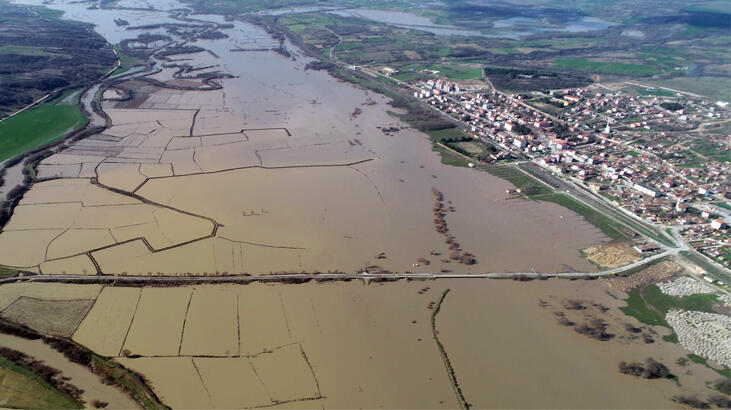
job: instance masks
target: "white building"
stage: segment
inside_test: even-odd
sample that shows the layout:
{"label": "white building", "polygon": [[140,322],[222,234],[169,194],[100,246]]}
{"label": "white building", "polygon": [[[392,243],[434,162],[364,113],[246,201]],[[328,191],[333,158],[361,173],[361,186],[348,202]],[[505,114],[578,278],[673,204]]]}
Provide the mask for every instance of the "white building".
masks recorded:
{"label": "white building", "polygon": [[658,192],[652,189],[636,183],[632,186],[634,188],[633,189],[645,195],[652,196],[650,197],[655,197],[660,196]]}
{"label": "white building", "polygon": [[719,230],[723,229],[727,226],[726,225],[723,220],[719,219],[714,219],[711,223],[711,227],[714,229]]}

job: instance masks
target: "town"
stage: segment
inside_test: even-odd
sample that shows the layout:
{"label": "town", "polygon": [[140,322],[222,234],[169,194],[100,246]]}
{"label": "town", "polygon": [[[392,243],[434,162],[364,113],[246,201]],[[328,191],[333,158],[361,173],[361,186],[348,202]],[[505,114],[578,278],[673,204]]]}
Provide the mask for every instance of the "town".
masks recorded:
{"label": "town", "polygon": [[725,267],[731,266],[729,225],[731,221],[730,191],[728,178],[730,137],[725,128],[713,129],[729,120],[727,102],[713,102],[687,94],[669,93],[669,97],[633,95],[600,87],[537,91],[512,95],[492,89],[476,89],[441,79],[430,79],[415,84],[414,97],[462,122],[465,133],[491,148],[486,155],[473,155],[469,152],[460,152],[479,162],[488,162],[527,160],[579,186],[628,213],[663,229],[677,229],[687,243],[701,253]]}

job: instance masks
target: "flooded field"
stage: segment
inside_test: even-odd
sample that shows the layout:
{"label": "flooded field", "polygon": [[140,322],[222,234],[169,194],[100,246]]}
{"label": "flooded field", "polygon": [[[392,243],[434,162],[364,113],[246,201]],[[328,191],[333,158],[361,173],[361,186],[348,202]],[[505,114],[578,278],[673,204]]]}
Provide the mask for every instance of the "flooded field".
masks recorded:
{"label": "flooded field", "polygon": [[[218,40],[196,40],[190,43],[208,50],[159,60],[153,74],[117,82],[102,106],[113,122],[110,128],[42,161],[38,175],[48,180],[34,184],[0,236],[0,263],[49,274],[262,274],[271,272],[360,271],[366,268],[396,272],[589,271],[597,269],[577,251],[609,239],[576,214],[554,204],[505,199],[507,183],[485,173],[442,165],[426,136],[398,121],[384,98],[304,68],[309,59],[285,42],[295,58],[288,58],[271,51],[239,51],[274,47],[277,43],[260,28],[236,20],[231,28],[219,28],[229,38]],[[435,228],[433,217],[434,190],[440,192],[451,210],[444,218],[457,251],[473,254],[478,263],[466,266],[448,258],[454,248]],[[133,29],[122,30],[114,24],[99,24],[96,28],[112,42],[144,33],[134,25],[171,22],[158,11],[123,10],[127,13],[149,13],[131,18]],[[108,10],[88,10],[76,4],[53,3],[48,6],[69,11],[68,17],[89,21],[105,21],[115,16]],[[194,76],[184,79],[175,73],[180,63],[207,73],[220,73],[232,77],[218,80],[222,87],[212,87]],[[221,16],[192,16],[200,24],[223,24]],[[380,127],[397,127],[400,131],[386,135]],[[128,89],[134,98],[116,101]]]}
{"label": "flooded field", "polygon": [[[79,294],[100,295],[71,338],[145,376],[162,401],[175,408],[238,408],[276,405],[295,408],[385,407],[390,408],[456,408],[458,404],[430,326],[434,305],[445,289],[449,289],[436,320],[436,329],[467,401],[480,408],[592,408],[598,403],[611,408],[674,408],[673,394],[704,394],[704,382],[718,378],[711,369],[692,363],[681,367],[676,362],[688,352],[659,338],[666,330],[657,327],[654,344],[647,344],[625,331],[625,323],[642,326],[620,312],[622,292],[609,289],[603,281],[549,281],[469,280],[400,282],[364,285],[360,282],[311,283],[296,285],[205,285],[175,288],[141,288],[105,287],[100,294],[97,286],[73,285]],[[619,361],[642,361],[648,356],[666,364],[679,380],[644,380],[617,372]],[[63,285],[24,284],[0,286],[0,302],[22,295],[32,295],[49,302],[72,296]],[[594,340],[557,323],[555,311],[563,311],[573,320],[604,319],[613,338],[607,341]],[[576,313],[566,309],[569,300],[599,307]],[[66,321],[60,314],[50,314],[51,320]]]}
{"label": "flooded field", "polygon": [[[49,275],[212,275],[344,271],[444,273],[597,271],[578,250],[607,243],[609,238],[578,215],[558,205],[505,197],[510,184],[485,172],[443,165],[427,137],[396,119],[387,99],[304,67],[311,60],[284,40],[290,58],[270,50],[281,45],[261,28],[240,21],[226,22],[220,15],[174,16],[165,11],[185,8],[178,1],[122,0],[123,10],[87,9],[85,4],[68,1],[47,4],[68,12],[67,17],[98,23],[97,30],[114,43],[146,33],[167,33],[175,40],[205,49],[183,54],[158,54],[150,66],[110,82],[101,104],[112,123],[103,132],[75,142],[38,165],[39,180],[25,195],[0,236],[0,264]],[[317,282],[276,284],[113,287],[98,285],[19,282],[0,285],[0,317],[42,333],[67,338],[142,375],[163,403],[174,408],[459,408],[454,381],[473,407],[560,408],[670,408],[673,395],[702,395],[717,374],[699,363],[678,364],[689,352],[662,339],[667,329],[647,327],[620,312],[626,294],[602,281],[547,280],[530,282],[442,278],[431,281],[370,282]],[[0,334],[0,341],[57,365],[93,397],[108,401],[113,408],[129,407],[128,398],[53,356],[47,345]],[[644,380],[617,372],[619,361],[642,361],[650,356],[666,364],[679,379]],[[607,340],[596,340],[559,323],[563,319],[581,323],[606,322]],[[215,40],[197,38],[200,30],[211,29],[229,36]],[[134,27],[160,23],[176,24],[174,29]],[[128,19],[132,27],[116,26],[114,18]],[[627,330],[636,328],[653,344]]]}
{"label": "flooded field", "polygon": [[616,24],[593,17],[577,16],[574,18],[558,24],[552,24],[543,19],[528,17],[513,17],[495,21],[493,24],[494,29],[506,36],[517,37],[522,37],[543,32],[559,32],[576,33],[603,30]]}
{"label": "flooded field", "polygon": [[380,22],[399,27],[425,31],[439,35],[478,36],[484,35],[479,31],[466,29],[454,26],[436,24],[429,18],[406,12],[386,10],[360,9],[347,9],[343,10],[330,11],[329,13],[336,14],[340,16],[361,18]]}
{"label": "flooded field", "polygon": [[561,23],[550,23],[548,18],[520,17],[514,17],[497,20],[492,23],[491,28],[483,31],[473,30],[452,25],[443,25],[434,23],[430,18],[403,11],[362,9],[329,10],[328,13],[336,14],[340,16],[362,18],[400,27],[425,31],[439,35],[474,36],[498,38],[510,38],[517,39],[538,33],[551,32],[560,32],[575,33],[607,29],[614,24],[594,17],[576,16]]}

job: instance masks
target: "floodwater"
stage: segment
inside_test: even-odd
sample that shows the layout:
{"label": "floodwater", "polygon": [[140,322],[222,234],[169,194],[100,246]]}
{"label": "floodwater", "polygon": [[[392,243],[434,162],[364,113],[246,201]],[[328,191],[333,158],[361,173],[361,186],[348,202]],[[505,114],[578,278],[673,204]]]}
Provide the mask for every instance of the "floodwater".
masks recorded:
{"label": "floodwater", "polygon": [[[459,407],[430,326],[433,304],[449,288],[435,326],[464,395],[475,408],[595,408],[599,403],[606,408],[673,408],[672,395],[707,395],[704,382],[719,377],[711,370],[693,362],[681,367],[675,362],[688,353],[679,345],[662,341],[659,334],[651,345],[624,330],[624,322],[639,326],[634,319],[625,317],[617,308],[624,303],[611,297],[604,282],[555,280],[524,282],[505,280],[447,280],[386,283],[339,282],[299,284],[206,285],[176,288],[142,288],[142,298],[138,303],[139,288],[105,288],[74,339],[96,350],[105,351],[126,367],[144,375],[163,402],[174,408],[246,408],[283,403],[290,408],[454,408]],[[592,320],[579,315],[597,315],[608,322],[607,331],[617,336],[608,341],[593,340],[557,323],[553,311],[564,311],[576,321]],[[679,380],[645,380],[618,373],[619,361],[643,361],[648,356],[666,364]],[[591,309],[573,313],[562,307],[569,298],[606,306],[604,314]],[[45,299],[54,299],[54,284],[29,284],[28,292]],[[139,356],[127,357],[119,350],[124,340],[124,348]],[[43,286],[45,297],[31,287]],[[153,322],[157,325],[138,326],[143,322]],[[96,327],[105,314],[108,319]],[[73,285],[82,290],[88,285]]]}
{"label": "floodwater", "polygon": [[[475,408],[651,408],[672,408],[676,406],[667,399],[680,392],[672,380],[644,380],[618,373],[617,368],[619,361],[642,362],[649,356],[665,364],[678,376],[682,392],[704,392],[703,381],[717,378],[711,370],[699,368],[696,377],[685,376],[687,369],[677,365],[676,361],[688,354],[682,346],[662,341],[657,335],[653,344],[647,344],[624,332],[623,323],[639,324],[635,320],[624,315],[616,308],[626,304],[609,296],[602,281],[582,281],[550,280],[524,283],[509,281],[496,281],[478,284],[450,283],[452,290],[447,296],[437,319],[437,327],[465,395]],[[608,341],[598,341],[576,333],[571,328],[558,325],[554,311],[570,312],[562,307],[566,299],[577,299],[600,304],[610,309],[606,313],[595,315],[610,324],[607,331],[616,336]],[[591,317],[580,319],[575,316],[571,318],[578,323],[591,321]],[[666,334],[666,329],[656,328],[660,334]],[[541,300],[547,302],[547,307],[540,307]]]}
{"label": "floodwater", "polygon": [[425,31],[440,35],[475,36],[497,38],[518,38],[542,32],[563,32],[574,33],[606,29],[615,24],[593,17],[578,17],[559,24],[553,24],[543,19],[528,17],[514,17],[495,21],[488,34],[455,26],[435,24],[430,18],[402,11],[362,9],[345,9],[341,10],[327,11],[341,16],[366,19],[400,27]]}
{"label": "floodwater", "polygon": [[[201,40],[191,43],[211,51],[171,57],[189,65],[232,75],[221,81],[222,90],[199,91],[199,80],[172,78],[173,68],[166,68],[151,77],[179,88],[181,84],[190,90],[144,85],[139,81],[120,84],[136,90],[135,104],[104,101],[103,107],[112,120],[112,127],[44,160],[39,169],[42,176],[73,181],[74,187],[59,204],[57,181],[36,183],[0,237],[0,263],[48,271],[62,265],[64,271],[87,270],[95,261],[103,274],[197,274],[338,271],[357,272],[369,266],[396,272],[594,271],[595,267],[581,256],[578,250],[609,239],[578,215],[554,204],[505,199],[509,184],[486,173],[442,165],[425,135],[392,118],[385,98],[331,78],[327,73],[303,70],[309,59],[287,42],[296,60],[268,51],[233,51],[274,47],[276,43],[263,29],[238,21],[223,40]],[[444,218],[461,251],[474,254],[479,264],[468,266],[447,259],[452,251],[434,226],[434,188],[444,195],[445,207],[454,207]],[[120,30],[109,19],[119,16],[107,10],[88,10],[76,4],[54,3],[49,6],[69,11],[68,17],[101,23],[96,28],[111,41],[139,34]],[[134,24],[148,24],[172,20],[157,11],[122,10],[118,13],[142,13]],[[201,15],[191,17],[222,24],[222,17]],[[378,127],[401,127],[398,133],[386,136]],[[125,195],[134,192],[148,203]]]}
{"label": "floodwater", "polygon": [[455,26],[434,24],[430,18],[416,15],[412,13],[398,11],[363,9],[348,9],[344,10],[329,11],[329,13],[347,17],[353,17],[371,20],[400,27],[425,31],[440,35],[477,36],[482,36],[481,31],[463,29]]}
{"label": "floodwater", "polygon": [[645,38],[646,36],[643,32],[639,30],[629,29],[624,29],[621,34],[624,36],[641,39]]}
{"label": "floodwater", "polygon": [[0,345],[23,352],[51,367],[60,370],[63,376],[70,378],[69,383],[82,390],[81,398],[85,401],[87,408],[93,408],[91,404],[95,399],[106,403],[110,409],[132,409],[140,407],[130,397],[115,387],[103,383],[99,376],[93,373],[88,369],[67,359],[63,354],[55,350],[41,340],[29,340],[10,335],[0,334]]}
{"label": "floodwater", "polygon": [[290,14],[310,13],[323,12],[336,10],[339,8],[333,7],[292,7],[288,8],[285,8],[273,10],[268,10],[257,13],[261,15],[265,15],[280,16]]}
{"label": "floodwater", "polygon": [[[13,3],[39,6],[42,5],[48,8],[64,11],[63,18],[85,22],[96,25],[96,29],[111,44],[116,44],[124,39],[136,37],[141,32],[134,30],[128,30],[128,27],[176,22],[167,11],[186,7],[176,0],[154,1],[157,9],[153,10],[107,9],[100,8],[94,9],[88,9],[90,3],[71,0],[57,0],[47,3],[41,0],[13,0]],[[143,1],[123,1],[124,6],[147,8],[145,4],[150,2],[142,0]],[[122,19],[129,22],[129,26],[119,26],[115,23],[114,19]],[[149,30],[145,32],[159,33]]]}
{"label": "floodwater", "polygon": [[[295,60],[270,51],[232,51],[268,47],[277,43],[262,29],[237,21],[226,39],[194,42],[210,52],[171,57],[183,63],[234,76],[220,81],[223,89],[204,91],[199,78],[175,78],[170,66],[153,77],[163,84],[134,79],[114,86],[135,90],[133,101],[102,103],[113,126],[42,161],[38,173],[51,180],[33,185],[0,237],[0,262],[45,273],[128,274],[214,274],[344,270],[352,273],[373,265],[396,272],[585,271],[596,270],[577,250],[610,239],[575,213],[554,204],[505,198],[509,183],[482,172],[442,165],[426,136],[388,115],[387,99],[304,68],[309,59],[287,42]],[[609,306],[610,331],[620,334],[625,320],[601,281],[564,281],[442,280],[389,283],[310,283],[298,285],[218,285],[171,288],[103,288],[99,286],[25,283],[0,286],[0,305],[6,306],[22,295],[44,300],[98,299],[71,338],[145,375],[162,401],[175,408],[239,408],[274,405],[293,408],[454,408],[459,407],[429,324],[433,306],[444,289],[450,288],[437,320],[437,329],[467,400],[477,407],[583,407],[668,408],[673,394],[700,394],[715,374],[698,364],[689,364],[693,377],[674,364],[686,351],[659,338],[650,346],[623,336],[604,343],[589,339],[557,324],[553,313],[568,298],[580,297]],[[681,387],[669,380],[639,380],[617,373],[617,362],[639,360],[651,355],[680,375]],[[461,250],[474,254],[479,264],[468,266],[446,259],[451,251],[434,223],[435,190],[442,193],[446,224]],[[76,18],[101,23],[96,28],[111,41],[140,32],[120,30],[108,19],[120,15],[63,3],[49,6],[73,11]],[[161,12],[134,11],[145,24],[155,23]],[[388,136],[378,127],[399,127]],[[218,16],[195,16],[220,23]],[[36,345],[20,346],[33,354]],[[551,307],[538,305],[544,297]]]}
{"label": "floodwater", "polygon": [[492,24],[495,29],[502,34],[512,37],[521,37],[542,32],[562,32],[575,33],[591,31],[603,30],[616,24],[593,17],[578,17],[567,21],[563,23],[553,24],[541,19],[529,17],[514,17],[496,21]]}
{"label": "floodwater", "polygon": [[22,171],[25,166],[22,160],[16,164],[11,167],[6,168],[6,172],[4,176],[3,175],[4,183],[0,187],[0,201],[6,200],[7,193],[11,190],[17,186],[22,184],[24,177]]}

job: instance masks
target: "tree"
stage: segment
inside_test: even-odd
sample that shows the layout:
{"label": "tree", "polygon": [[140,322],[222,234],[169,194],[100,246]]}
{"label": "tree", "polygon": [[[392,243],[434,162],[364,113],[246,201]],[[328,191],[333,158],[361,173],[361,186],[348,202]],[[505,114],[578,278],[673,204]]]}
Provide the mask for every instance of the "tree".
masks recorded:
{"label": "tree", "polygon": [[672,400],[683,405],[693,408],[700,409],[709,409],[710,407],[709,403],[704,402],[696,397],[684,396],[673,396]]}
{"label": "tree", "polygon": [[669,111],[676,111],[681,110],[685,107],[683,105],[676,102],[664,102],[659,105]]}
{"label": "tree", "polygon": [[725,394],[730,395],[731,395],[731,379],[725,378],[721,378],[716,380],[713,382],[713,388]]}
{"label": "tree", "polygon": [[645,362],[645,369],[642,375],[645,378],[649,379],[662,378],[666,378],[671,376],[669,369],[663,364],[651,358],[647,358]]}
{"label": "tree", "polygon": [[639,376],[643,373],[644,369],[641,363],[637,362],[633,362],[629,363],[623,361],[619,363],[619,370],[621,373],[635,376]]}

